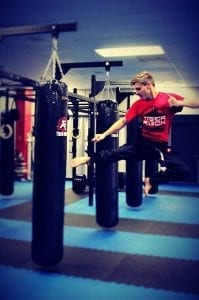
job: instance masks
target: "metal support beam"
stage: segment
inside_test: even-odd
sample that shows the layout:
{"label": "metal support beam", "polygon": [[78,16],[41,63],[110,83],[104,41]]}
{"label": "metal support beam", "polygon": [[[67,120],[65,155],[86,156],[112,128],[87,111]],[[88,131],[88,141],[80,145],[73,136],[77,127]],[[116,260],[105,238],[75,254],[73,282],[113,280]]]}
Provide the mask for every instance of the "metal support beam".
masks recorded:
{"label": "metal support beam", "polygon": [[85,62],[67,63],[62,63],[61,66],[64,73],[65,74],[72,68],[93,68],[102,67],[106,68],[107,66],[107,62],[109,65],[109,67],[122,66],[123,66],[123,61],[99,61],[95,62]]}
{"label": "metal support beam", "polygon": [[125,91],[121,91],[119,87],[116,87],[116,99],[118,104],[120,104],[123,100],[127,98],[128,99],[131,95],[135,95],[136,93],[133,89],[129,90],[131,89]]}
{"label": "metal support beam", "polygon": [[77,29],[77,22],[72,22],[74,23],[57,24],[45,25],[36,25],[22,26],[8,27],[0,28],[0,36],[8,36],[21,35],[28,34],[47,33],[51,33],[56,35],[60,32],[72,31],[76,31]]}
{"label": "metal support beam", "polygon": [[27,78],[14,73],[8,72],[5,71],[0,69],[0,78],[3,78],[8,79],[15,82],[18,82],[26,86],[28,86],[35,87],[39,85],[39,82]]}

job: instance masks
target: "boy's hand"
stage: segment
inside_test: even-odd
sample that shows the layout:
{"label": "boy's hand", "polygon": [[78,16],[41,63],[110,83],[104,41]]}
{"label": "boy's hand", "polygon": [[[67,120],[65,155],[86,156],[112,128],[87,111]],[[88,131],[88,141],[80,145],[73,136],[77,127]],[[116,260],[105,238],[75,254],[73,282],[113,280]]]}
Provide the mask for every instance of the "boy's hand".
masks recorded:
{"label": "boy's hand", "polygon": [[172,107],[173,106],[178,107],[184,105],[181,103],[183,102],[175,99],[177,98],[175,98],[171,96],[170,96],[168,100],[169,106]]}
{"label": "boy's hand", "polygon": [[104,139],[106,136],[104,133],[100,133],[102,134],[97,134],[93,137],[92,141],[96,143]]}

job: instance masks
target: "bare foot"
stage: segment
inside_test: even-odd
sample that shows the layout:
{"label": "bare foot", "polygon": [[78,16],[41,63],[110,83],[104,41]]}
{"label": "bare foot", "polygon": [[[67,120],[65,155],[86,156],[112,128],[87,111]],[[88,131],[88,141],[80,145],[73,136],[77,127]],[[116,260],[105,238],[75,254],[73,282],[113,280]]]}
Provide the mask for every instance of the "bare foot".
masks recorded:
{"label": "bare foot", "polygon": [[72,158],[71,165],[72,168],[77,167],[84,164],[88,163],[90,161],[90,157],[86,156],[81,156],[83,157],[77,157],[73,159]]}
{"label": "bare foot", "polygon": [[151,191],[152,186],[150,182],[150,178],[148,177],[147,176],[144,180],[144,192],[145,196],[148,196],[150,189]]}

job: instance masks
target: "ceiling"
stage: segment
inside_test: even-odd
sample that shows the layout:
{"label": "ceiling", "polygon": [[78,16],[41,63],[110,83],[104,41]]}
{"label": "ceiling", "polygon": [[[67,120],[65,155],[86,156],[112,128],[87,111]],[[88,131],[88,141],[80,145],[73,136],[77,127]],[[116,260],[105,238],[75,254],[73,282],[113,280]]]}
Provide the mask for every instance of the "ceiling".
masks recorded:
{"label": "ceiling", "polygon": [[[193,0],[110,0],[74,0],[70,1],[64,0],[42,0],[38,1],[32,0],[21,1],[1,0],[0,9],[1,13],[0,28],[37,25],[59,24],[77,22],[77,31],[60,32],[58,38],[58,57],[61,63],[108,61],[122,61],[123,66],[111,67],[110,74],[110,79],[114,81],[130,81],[133,75],[143,70],[147,70],[154,73],[156,82],[164,86],[178,86],[194,88],[199,87],[199,68],[198,64],[199,54],[199,0]],[[52,53],[52,33],[37,33],[33,34],[3,36],[0,42],[0,69],[20,75],[35,80],[39,82],[46,68]],[[130,57],[102,58],[94,52],[95,48],[126,46],[146,46],[149,45],[161,45],[165,51],[165,55],[159,56]],[[105,67],[95,68],[71,68],[64,77],[70,89],[89,89],[91,85],[91,75],[96,75],[97,80],[105,80]]]}

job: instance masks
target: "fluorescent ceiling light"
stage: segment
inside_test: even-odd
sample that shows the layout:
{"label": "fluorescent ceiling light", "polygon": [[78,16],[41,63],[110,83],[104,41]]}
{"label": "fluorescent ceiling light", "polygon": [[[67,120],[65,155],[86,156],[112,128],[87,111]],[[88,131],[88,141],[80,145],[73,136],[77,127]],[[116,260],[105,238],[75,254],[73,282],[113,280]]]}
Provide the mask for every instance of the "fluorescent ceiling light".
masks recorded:
{"label": "fluorescent ceiling light", "polygon": [[125,47],[107,48],[95,49],[95,52],[101,56],[104,57],[113,57],[130,56],[157,55],[164,54],[164,51],[162,47],[160,46],[154,46],[150,45],[152,46],[145,46]]}

